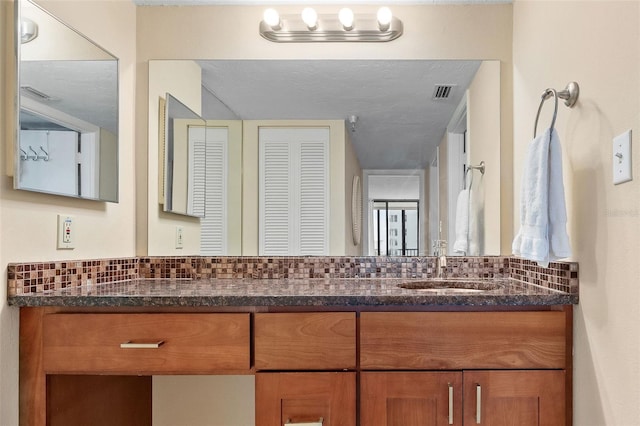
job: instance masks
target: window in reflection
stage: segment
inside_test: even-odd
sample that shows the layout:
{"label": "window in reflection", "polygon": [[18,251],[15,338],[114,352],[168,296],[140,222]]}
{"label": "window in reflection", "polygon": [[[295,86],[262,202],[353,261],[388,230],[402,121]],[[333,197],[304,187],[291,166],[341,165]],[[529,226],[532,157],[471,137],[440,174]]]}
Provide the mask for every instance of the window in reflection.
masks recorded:
{"label": "window in reflection", "polygon": [[418,200],[405,200],[401,201],[393,200],[374,200],[373,203],[373,242],[375,255],[390,256],[417,256],[419,252]]}

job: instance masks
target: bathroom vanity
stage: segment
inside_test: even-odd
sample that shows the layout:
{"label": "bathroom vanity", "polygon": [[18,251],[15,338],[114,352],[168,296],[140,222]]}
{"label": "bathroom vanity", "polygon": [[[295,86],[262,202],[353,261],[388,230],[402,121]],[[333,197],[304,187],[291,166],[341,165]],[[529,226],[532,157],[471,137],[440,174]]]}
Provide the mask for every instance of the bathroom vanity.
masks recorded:
{"label": "bathroom vanity", "polygon": [[[443,281],[426,278],[195,279],[138,279],[9,297],[10,304],[20,306],[20,421],[22,425],[88,424],[151,425],[151,377],[155,375],[216,375],[227,374],[255,376],[255,425],[272,426],[305,423],[343,426],[512,424],[568,425],[572,423],[572,307],[578,296],[507,277],[450,279],[451,286],[442,289]],[[439,286],[439,290],[405,288],[407,283],[424,287]],[[473,291],[478,284],[490,289]],[[468,291],[452,285],[460,282]]]}

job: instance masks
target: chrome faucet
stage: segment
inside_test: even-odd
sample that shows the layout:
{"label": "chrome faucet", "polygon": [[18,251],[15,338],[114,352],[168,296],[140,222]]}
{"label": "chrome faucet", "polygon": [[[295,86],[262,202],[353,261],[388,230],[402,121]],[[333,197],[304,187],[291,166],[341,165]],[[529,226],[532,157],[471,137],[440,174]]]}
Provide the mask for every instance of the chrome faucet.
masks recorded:
{"label": "chrome faucet", "polygon": [[446,271],[447,263],[446,252],[447,242],[443,240],[435,240],[434,244],[436,259],[436,277],[440,279],[446,277]]}

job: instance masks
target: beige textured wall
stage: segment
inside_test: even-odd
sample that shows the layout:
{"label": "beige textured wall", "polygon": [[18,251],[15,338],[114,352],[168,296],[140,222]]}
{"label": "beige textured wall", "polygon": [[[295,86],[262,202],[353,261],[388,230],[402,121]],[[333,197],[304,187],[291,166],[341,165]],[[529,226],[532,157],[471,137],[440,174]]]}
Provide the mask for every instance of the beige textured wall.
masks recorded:
{"label": "beige textured wall", "polygon": [[[612,185],[612,138],[631,128],[637,141],[640,130],[640,1],[528,1],[516,0],[514,7],[514,167],[515,188],[519,188],[524,153],[530,140],[541,93],[547,87],[562,89],[569,81],[576,80],[581,86],[580,98],[572,110],[560,105],[556,124],[563,150],[564,180],[569,219],[568,228],[575,260],[580,264],[580,303],[574,311],[574,424],[582,426],[637,425],[640,420],[640,289],[640,197],[638,169],[640,150],[633,148],[634,181],[618,185]],[[541,118],[540,129],[548,125],[553,106],[548,100]]]}
{"label": "beige textured wall", "polygon": [[[7,177],[3,168],[0,186],[0,250],[0,362],[0,425],[18,425],[18,309],[6,305],[6,279],[7,263],[19,261],[121,257],[133,256],[135,244],[134,187],[134,104],[136,47],[132,41],[136,36],[135,6],[129,1],[105,1],[77,2],[44,0],[38,2],[120,59],[119,109],[119,203],[106,203],[12,190],[12,179]],[[0,4],[0,46],[1,51],[0,82],[0,143],[3,147],[13,142],[15,116],[13,111],[14,81],[12,71],[14,66],[12,37],[13,25],[13,2],[2,0]],[[73,250],[56,250],[57,213],[74,215],[76,219],[77,247]],[[0,164],[5,164],[5,149],[0,149]]]}
{"label": "beige textured wall", "polygon": [[467,172],[473,175],[473,204],[472,208],[479,226],[479,248],[481,254],[496,254],[510,250],[510,245],[505,248],[501,248],[500,230],[501,226],[501,193],[491,189],[500,187],[500,165],[502,161],[500,149],[500,126],[493,118],[499,115],[500,107],[500,98],[495,95],[499,91],[500,81],[500,64],[496,61],[484,61],[480,67],[468,91],[467,105],[468,139],[468,156],[470,165],[477,165],[484,160],[486,173],[482,174],[476,170]]}

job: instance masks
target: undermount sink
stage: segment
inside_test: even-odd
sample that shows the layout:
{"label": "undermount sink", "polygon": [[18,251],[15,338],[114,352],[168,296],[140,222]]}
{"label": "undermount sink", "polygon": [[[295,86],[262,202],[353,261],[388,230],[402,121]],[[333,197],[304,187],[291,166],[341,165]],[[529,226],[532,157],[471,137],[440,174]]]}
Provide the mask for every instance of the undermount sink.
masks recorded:
{"label": "undermount sink", "polygon": [[419,281],[412,281],[399,284],[398,287],[413,290],[437,292],[456,293],[480,293],[497,290],[501,288],[500,284],[477,280],[440,279],[431,279],[433,280]]}

